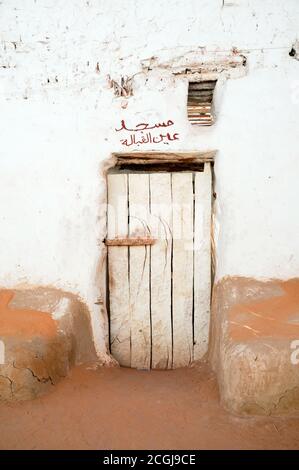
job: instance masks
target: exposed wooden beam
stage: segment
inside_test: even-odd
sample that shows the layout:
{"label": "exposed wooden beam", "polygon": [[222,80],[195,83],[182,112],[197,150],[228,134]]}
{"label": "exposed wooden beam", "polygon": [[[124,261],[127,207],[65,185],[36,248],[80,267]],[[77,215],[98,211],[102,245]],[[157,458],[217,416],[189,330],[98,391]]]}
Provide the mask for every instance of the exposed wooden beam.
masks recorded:
{"label": "exposed wooden beam", "polygon": [[114,153],[113,156],[117,158],[118,161],[128,161],[132,159],[140,161],[148,161],[153,160],[155,163],[157,160],[167,162],[165,161],[172,162],[186,161],[199,162],[213,162],[216,154],[216,149],[211,151],[201,152],[156,152],[152,151],[144,152],[120,153]]}

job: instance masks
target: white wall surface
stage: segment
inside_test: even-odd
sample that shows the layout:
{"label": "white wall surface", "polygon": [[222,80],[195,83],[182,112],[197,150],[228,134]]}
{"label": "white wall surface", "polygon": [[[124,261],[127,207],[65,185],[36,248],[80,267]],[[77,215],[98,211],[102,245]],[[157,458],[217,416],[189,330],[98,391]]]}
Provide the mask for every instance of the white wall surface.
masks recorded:
{"label": "white wall surface", "polygon": [[[238,275],[259,278],[287,278],[299,276],[299,216],[298,211],[299,189],[299,62],[288,55],[298,36],[299,22],[299,2],[295,0],[230,0],[89,0],[1,0],[0,6],[0,285],[4,287],[21,285],[51,285],[76,293],[86,302],[92,313],[94,333],[98,352],[104,351],[104,331],[99,306],[95,304],[99,296],[100,248],[98,244],[104,234],[104,219],[99,208],[106,188],[100,173],[101,163],[114,152],[126,150],[120,142],[121,133],[115,131],[123,118],[131,127],[141,122],[174,121],[173,132],[179,133],[179,140],[167,143],[130,146],[130,150],[178,151],[218,149],[215,167],[217,200],[216,211],[217,280],[226,275]],[[216,50],[230,54],[234,46],[248,58],[247,75],[239,79],[220,80],[215,95],[217,122],[212,128],[195,128],[188,123],[186,110],[187,79],[171,74],[171,68],[158,65],[166,63],[175,66],[187,57],[194,62]],[[133,84],[134,95],[127,100],[115,97],[106,76],[118,81],[122,75],[135,76]],[[152,72],[146,73],[142,68],[142,62],[154,56]]]}

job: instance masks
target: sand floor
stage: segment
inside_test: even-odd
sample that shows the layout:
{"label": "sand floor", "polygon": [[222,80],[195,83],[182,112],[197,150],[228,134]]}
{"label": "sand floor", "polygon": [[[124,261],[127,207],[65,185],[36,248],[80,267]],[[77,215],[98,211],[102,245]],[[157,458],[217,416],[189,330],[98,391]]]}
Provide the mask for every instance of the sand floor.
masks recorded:
{"label": "sand floor", "polygon": [[56,385],[48,395],[32,401],[0,404],[0,449],[176,449],[299,449],[299,418],[240,418],[229,414],[220,406],[216,380],[206,364],[202,364],[191,368],[172,371],[139,371],[121,368],[104,368],[93,370],[82,366],[74,368],[69,376]]}

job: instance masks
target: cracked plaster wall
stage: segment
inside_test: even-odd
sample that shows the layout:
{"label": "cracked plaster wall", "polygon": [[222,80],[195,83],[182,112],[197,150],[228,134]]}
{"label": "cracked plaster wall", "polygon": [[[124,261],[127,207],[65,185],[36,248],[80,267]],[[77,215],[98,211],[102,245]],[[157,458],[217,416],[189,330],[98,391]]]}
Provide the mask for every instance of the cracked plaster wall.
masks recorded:
{"label": "cracked plaster wall", "polygon": [[[34,285],[50,285],[78,294],[91,310],[95,343],[99,354],[105,355],[105,320],[99,304],[102,266],[100,241],[105,234],[105,220],[100,204],[105,199],[105,186],[100,166],[114,152],[124,151],[119,134],[115,132],[122,118],[132,126],[139,122],[159,122],[171,119],[174,123],[173,130],[179,134],[179,140],[164,144],[136,146],[130,150],[182,151],[218,149],[215,167],[216,212],[215,229],[217,259],[216,280],[226,275],[259,278],[290,278],[298,275],[299,260],[297,203],[299,194],[298,184],[299,62],[288,54],[298,37],[299,1],[253,0],[163,0],[157,1],[63,0],[1,0],[0,5],[0,143],[1,196],[0,201],[0,285],[7,287]],[[172,75],[171,66],[196,64],[206,57],[213,58],[216,50],[225,57],[235,48],[247,57],[246,73],[240,78],[228,80],[220,79],[215,92],[216,124],[211,128],[191,128],[186,115],[187,78]],[[117,82],[124,76],[133,76],[133,96],[127,99],[115,97],[108,76]]]}

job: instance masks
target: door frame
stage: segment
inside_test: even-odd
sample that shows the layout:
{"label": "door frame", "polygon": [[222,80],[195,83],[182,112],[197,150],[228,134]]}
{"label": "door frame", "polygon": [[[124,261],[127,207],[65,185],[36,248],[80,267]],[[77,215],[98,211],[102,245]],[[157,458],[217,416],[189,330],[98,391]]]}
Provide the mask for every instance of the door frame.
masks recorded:
{"label": "door frame", "polygon": [[[106,194],[106,229],[107,225],[108,184],[107,177],[108,173],[125,169],[133,171],[145,169],[143,171],[159,171],[156,169],[164,167],[164,171],[172,171],[175,167],[175,171],[197,171],[207,162],[211,164],[211,178],[212,190],[211,213],[211,278],[210,301],[210,310],[211,312],[212,297],[216,265],[214,230],[214,219],[215,213],[214,202],[215,198],[214,185],[214,166],[217,150],[210,150],[205,152],[197,151],[159,152],[152,151],[144,152],[116,152],[112,153],[111,158],[105,168]],[[105,238],[102,242],[104,249],[103,277],[105,285],[101,289],[102,295],[101,296],[105,318],[106,330],[105,334],[107,351],[112,356],[110,348],[110,313],[109,308],[110,304],[109,293],[109,278],[108,255],[108,248],[105,244]],[[210,321],[213,319],[210,313]],[[211,323],[209,332],[211,333]]]}

